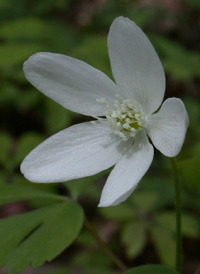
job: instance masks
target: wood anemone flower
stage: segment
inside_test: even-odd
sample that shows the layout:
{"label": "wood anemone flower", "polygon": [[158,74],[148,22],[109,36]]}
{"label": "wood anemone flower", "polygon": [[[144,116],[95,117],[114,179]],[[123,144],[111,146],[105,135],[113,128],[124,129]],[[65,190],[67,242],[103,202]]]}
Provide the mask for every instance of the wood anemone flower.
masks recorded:
{"label": "wood anemone flower", "polygon": [[162,103],[165,90],[165,74],[158,56],[149,40],[143,32],[133,21],[123,17],[117,17],[111,25],[108,37],[108,46],[110,61],[115,83],[103,73],[84,62],[64,55],[49,53],[38,53],[30,57],[24,64],[24,73],[29,82],[43,93],[69,110],[96,118],[96,122],[88,122],[72,126],[57,133],[42,143],[26,156],[21,165],[21,171],[27,179],[33,182],[44,183],[61,182],[92,175],[115,165],[103,189],[99,206],[103,207],[116,205],[124,201],[135,190],[136,186],[148,169],[153,159],[154,149],[148,138],[160,152],[169,157],[177,156],[182,147],[189,122],[188,115],[183,102],[176,98],[169,98]]}

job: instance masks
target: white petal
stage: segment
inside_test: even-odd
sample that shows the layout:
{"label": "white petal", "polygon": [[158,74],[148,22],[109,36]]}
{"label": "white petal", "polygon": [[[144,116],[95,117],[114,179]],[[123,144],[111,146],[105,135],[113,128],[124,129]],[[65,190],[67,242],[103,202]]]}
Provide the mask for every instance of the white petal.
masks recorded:
{"label": "white petal", "polygon": [[104,187],[101,198],[100,202],[99,207],[113,206],[118,204],[122,202],[128,198],[130,194],[134,191],[138,183],[141,179],[148,169],[153,159],[154,152],[153,147],[149,142],[145,133],[142,131],[137,134],[136,137],[135,142],[132,149],[119,161],[112,171]]}
{"label": "white petal", "polygon": [[165,76],[161,62],[150,41],[141,29],[132,21],[127,18],[121,17],[117,17],[111,26],[108,38],[108,44],[110,60],[113,74],[117,84],[126,97],[141,104],[146,114],[152,113],[157,110],[161,103],[162,102],[165,90]]}
{"label": "white petal", "polygon": [[148,120],[148,126],[147,131],[155,147],[162,152],[165,156],[172,157],[176,156],[180,151],[184,141],[187,129],[189,122],[188,114],[183,103],[180,99],[176,98],[170,98],[165,100],[160,109],[157,113],[151,115]]}
{"label": "white petal", "polygon": [[26,77],[30,83],[46,95],[54,100],[69,110],[87,115],[101,115],[105,114],[105,105],[96,102],[96,99],[105,98],[109,103],[113,101],[115,94],[120,93],[117,86],[103,73],[84,62],[78,60],[61,54],[45,53],[37,53],[29,58],[24,64],[24,72]]}
{"label": "white petal", "polygon": [[75,125],[57,133],[42,143],[31,152],[24,160],[21,165],[21,171],[27,179],[33,182],[38,182],[45,183],[65,181],[92,175],[95,174],[112,166],[121,158],[127,146],[122,142],[120,138],[116,137],[106,122],[98,122],[94,125],[89,122],[81,124]]}

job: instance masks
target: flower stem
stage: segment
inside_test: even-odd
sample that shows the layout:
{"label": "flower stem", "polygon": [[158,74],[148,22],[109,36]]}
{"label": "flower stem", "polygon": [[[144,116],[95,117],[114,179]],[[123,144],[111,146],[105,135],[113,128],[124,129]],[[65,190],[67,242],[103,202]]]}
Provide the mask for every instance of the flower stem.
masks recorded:
{"label": "flower stem", "polygon": [[120,270],[124,272],[125,271],[128,269],[126,265],[111,251],[105,243],[99,236],[96,232],[89,220],[85,217],[85,219],[84,223],[87,229],[91,234],[97,243],[104,251],[107,255],[114,263],[116,265],[117,265]]}
{"label": "flower stem", "polygon": [[182,256],[182,249],[181,230],[181,187],[178,171],[176,160],[175,158],[170,158],[171,164],[172,169],[173,173],[175,188],[175,198],[176,216],[176,270],[179,271],[181,270]]}

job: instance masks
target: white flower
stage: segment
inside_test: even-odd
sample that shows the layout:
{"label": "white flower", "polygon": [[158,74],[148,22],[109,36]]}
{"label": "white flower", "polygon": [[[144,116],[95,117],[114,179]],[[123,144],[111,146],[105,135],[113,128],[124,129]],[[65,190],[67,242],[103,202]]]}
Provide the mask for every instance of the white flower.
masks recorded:
{"label": "white flower", "polygon": [[108,48],[112,71],[116,84],[100,71],[83,62],[64,55],[49,53],[38,53],[30,57],[24,64],[24,72],[30,83],[42,92],[66,108],[79,113],[97,118],[96,122],[88,122],[72,126],[52,136],[35,148],[24,160],[21,165],[21,171],[27,179],[33,182],[46,183],[66,181],[92,175],[115,165],[104,186],[99,206],[104,207],[118,204],[125,200],[135,189],[138,183],[149,168],[153,158],[154,150],[147,136],[148,135],[154,145],[160,152],[169,157],[176,156],[182,147],[189,121],[187,112],[182,101],[176,98],[166,99],[158,111],[163,99],[165,90],[165,77],[162,65],[153,47],[147,37],[137,25],[127,18],[119,17],[112,23],[108,37]]}

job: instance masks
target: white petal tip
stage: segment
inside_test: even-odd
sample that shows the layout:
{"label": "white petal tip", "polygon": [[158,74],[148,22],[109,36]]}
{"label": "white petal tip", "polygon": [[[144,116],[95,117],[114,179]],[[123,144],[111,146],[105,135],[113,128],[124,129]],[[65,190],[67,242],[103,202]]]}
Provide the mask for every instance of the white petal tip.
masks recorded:
{"label": "white petal tip", "polygon": [[100,202],[98,205],[98,207],[104,207],[115,206],[115,204],[113,203],[106,203]]}
{"label": "white petal tip", "polygon": [[26,157],[22,163],[21,163],[20,167],[20,171],[26,180],[27,179],[29,182],[34,183],[51,183],[50,179],[49,181],[41,180],[40,175],[39,177],[37,176],[38,172],[38,171],[33,169],[33,168],[27,166],[26,159]]}
{"label": "white petal tip", "polygon": [[128,18],[129,17],[120,16],[118,17],[113,21],[112,25],[115,23],[119,23],[117,22],[122,23],[131,24],[131,25],[140,29],[138,25],[136,25],[136,23]]}
{"label": "white petal tip", "polygon": [[101,200],[100,199],[100,204],[99,202],[98,207],[103,207],[116,206],[118,205],[125,200],[127,199],[123,197],[125,196],[126,198],[126,195],[121,195],[123,196],[113,198],[112,200],[110,199],[105,200],[107,199],[103,200],[105,201]]}
{"label": "white petal tip", "polygon": [[107,207],[107,205],[104,205],[100,203],[99,202],[98,207]]}

